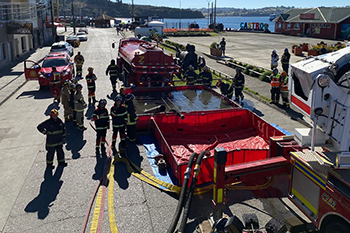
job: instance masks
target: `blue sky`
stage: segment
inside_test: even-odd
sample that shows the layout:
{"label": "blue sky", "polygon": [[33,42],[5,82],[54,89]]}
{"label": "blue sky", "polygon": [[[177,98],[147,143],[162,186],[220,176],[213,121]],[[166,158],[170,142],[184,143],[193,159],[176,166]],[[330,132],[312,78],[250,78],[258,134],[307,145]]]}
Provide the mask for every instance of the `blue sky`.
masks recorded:
{"label": "blue sky", "polygon": [[[350,5],[350,0],[338,0],[334,1],[328,0],[297,0],[287,1],[265,0],[266,1],[258,0],[250,0],[246,1],[238,0],[217,0],[217,7],[224,7],[247,8],[259,8],[278,5],[279,6],[294,6],[298,8],[304,8],[324,6],[329,7],[333,6],[340,7]],[[141,5],[146,5],[163,6],[179,8],[181,3],[181,8],[200,8],[208,6],[208,1],[213,2],[216,0],[134,0],[134,4]],[[122,0],[123,3],[127,3],[131,4],[132,0]]]}

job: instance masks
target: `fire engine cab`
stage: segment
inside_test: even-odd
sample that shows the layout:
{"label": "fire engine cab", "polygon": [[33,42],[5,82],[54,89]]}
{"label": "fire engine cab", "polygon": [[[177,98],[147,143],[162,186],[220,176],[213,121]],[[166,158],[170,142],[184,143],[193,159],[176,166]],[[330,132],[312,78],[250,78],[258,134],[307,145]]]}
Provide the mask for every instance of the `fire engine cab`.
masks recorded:
{"label": "fire engine cab", "polygon": [[299,109],[304,115],[305,120],[310,124],[311,128],[296,128],[294,138],[302,149],[291,153],[291,161],[292,169],[290,181],[289,197],[300,210],[324,233],[335,232],[350,232],[350,113],[350,46],[343,49],[316,57],[309,57],[302,61],[291,65],[289,87],[291,98],[291,103]]}

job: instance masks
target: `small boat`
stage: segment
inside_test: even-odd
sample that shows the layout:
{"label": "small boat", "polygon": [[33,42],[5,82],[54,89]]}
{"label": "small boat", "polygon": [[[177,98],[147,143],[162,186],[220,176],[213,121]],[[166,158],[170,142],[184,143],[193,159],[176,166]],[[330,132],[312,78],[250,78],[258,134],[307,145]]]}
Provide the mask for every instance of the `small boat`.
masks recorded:
{"label": "small boat", "polygon": [[269,20],[272,21],[278,16],[276,13],[272,13],[271,15],[270,13]]}

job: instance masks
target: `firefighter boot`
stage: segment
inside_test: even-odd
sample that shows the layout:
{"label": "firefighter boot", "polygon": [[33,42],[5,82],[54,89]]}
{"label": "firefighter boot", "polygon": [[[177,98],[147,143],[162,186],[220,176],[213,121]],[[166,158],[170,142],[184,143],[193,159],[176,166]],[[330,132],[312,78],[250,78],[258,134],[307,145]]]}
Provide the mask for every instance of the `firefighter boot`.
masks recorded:
{"label": "firefighter boot", "polygon": [[116,141],[112,141],[111,149],[114,150],[116,150],[116,146],[115,148],[116,144]]}
{"label": "firefighter boot", "polygon": [[88,104],[91,105],[91,97],[88,97]]}
{"label": "firefighter boot", "polygon": [[58,166],[61,166],[66,167],[68,164],[69,163],[63,162],[59,162]]}
{"label": "firefighter boot", "polygon": [[113,92],[117,92],[116,87],[116,85],[113,85],[112,88],[113,88]]}

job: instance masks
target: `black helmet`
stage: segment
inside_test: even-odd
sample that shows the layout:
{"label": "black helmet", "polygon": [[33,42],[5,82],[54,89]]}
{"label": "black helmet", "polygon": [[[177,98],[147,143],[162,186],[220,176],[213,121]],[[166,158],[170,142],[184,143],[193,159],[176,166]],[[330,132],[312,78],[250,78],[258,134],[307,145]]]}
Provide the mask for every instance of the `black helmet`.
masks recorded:
{"label": "black helmet", "polygon": [[135,96],[131,93],[130,93],[126,95],[125,98],[126,101],[130,101],[130,100],[134,99]]}
{"label": "black helmet", "polygon": [[115,65],[115,60],[113,58],[111,61],[112,66],[113,65]]}
{"label": "black helmet", "polygon": [[83,88],[81,84],[77,84],[76,87],[76,89],[82,89]]}
{"label": "black helmet", "polygon": [[123,97],[119,95],[115,97],[114,101],[116,102],[117,101],[121,101],[122,102],[123,101]]}
{"label": "black helmet", "polygon": [[273,71],[274,74],[278,74],[278,69],[276,68],[274,68]]}
{"label": "black helmet", "polygon": [[100,99],[99,102],[98,106],[99,105],[103,104],[106,105],[107,103],[106,99]]}

